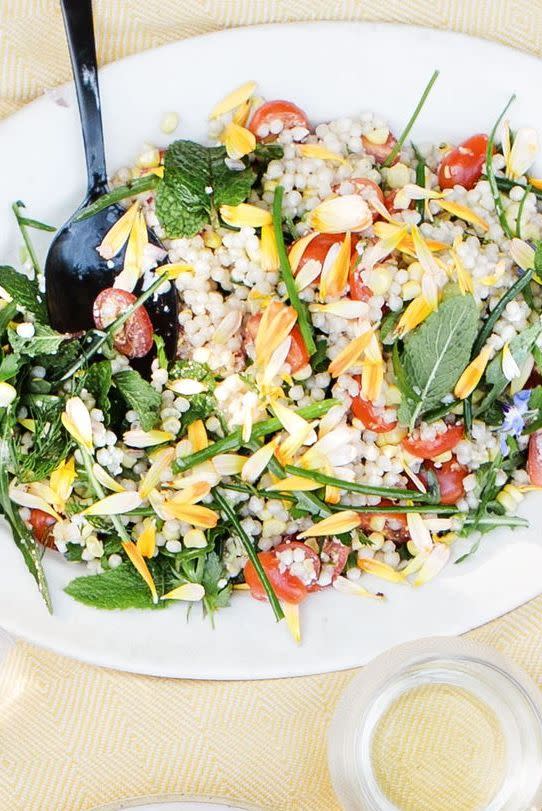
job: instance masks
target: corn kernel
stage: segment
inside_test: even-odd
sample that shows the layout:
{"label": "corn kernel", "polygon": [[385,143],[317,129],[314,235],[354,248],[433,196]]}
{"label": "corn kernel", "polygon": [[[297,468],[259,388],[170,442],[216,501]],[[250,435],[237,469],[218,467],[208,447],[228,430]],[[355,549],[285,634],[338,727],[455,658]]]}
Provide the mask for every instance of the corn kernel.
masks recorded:
{"label": "corn kernel", "polygon": [[389,135],[389,129],[384,127],[376,128],[371,131],[364,136],[370,143],[377,145],[381,145],[385,144],[388,139]]}
{"label": "corn kernel", "polygon": [[137,167],[142,168],[153,168],[159,166],[160,162],[160,153],[158,149],[153,147],[148,147],[145,151],[140,154],[136,162]]}
{"label": "corn kernel", "polygon": [[514,513],[524,497],[523,493],[515,486],[508,483],[497,496],[497,501],[510,513]]}
{"label": "corn kernel", "polygon": [[375,295],[384,295],[388,290],[392,282],[392,275],[390,269],[384,265],[377,265],[370,272],[365,274],[367,285]]}
{"label": "corn kernel", "polygon": [[396,446],[406,437],[408,433],[407,429],[398,425],[394,428],[387,432],[379,434],[376,440],[377,445],[382,448],[387,445],[391,445]]}
{"label": "corn kernel", "polygon": [[184,546],[187,548],[203,548],[207,546],[207,541],[204,532],[200,529],[195,528],[191,529],[184,535],[183,540]]}
{"label": "corn kernel", "polygon": [[379,550],[385,542],[385,538],[381,530],[383,530],[385,525],[385,520],[384,516],[378,515],[373,515],[370,520],[370,526],[374,531],[370,533],[368,537],[371,542],[372,549]]}
{"label": "corn kernel", "polygon": [[402,396],[400,391],[398,387],[392,384],[387,386],[384,396],[385,396],[385,402],[387,406],[399,405],[402,401]]}
{"label": "corn kernel", "polygon": [[205,230],[203,236],[203,241],[205,246],[212,249],[218,249],[222,243],[222,240],[219,234],[214,231],[210,230]]}
{"label": "corn kernel", "polygon": [[179,117],[177,113],[173,112],[167,112],[163,117],[161,123],[161,130],[166,134],[170,134],[174,132],[178,125],[179,121]]}
{"label": "corn kernel", "polygon": [[265,180],[263,184],[263,190],[267,192],[273,192],[277,186],[277,181],[273,180]]}
{"label": "corn kernel", "polygon": [[390,188],[395,189],[403,188],[406,184],[410,182],[410,169],[404,164],[399,162],[387,170],[387,175],[386,179]]}
{"label": "corn kernel", "polygon": [[442,464],[447,462],[451,460],[452,459],[452,455],[451,451],[447,451],[435,457],[434,457],[432,461],[438,464]]}
{"label": "corn kernel", "polygon": [[402,297],[404,301],[408,301],[415,298],[421,294],[421,288],[418,282],[412,279],[411,279],[402,286]]}

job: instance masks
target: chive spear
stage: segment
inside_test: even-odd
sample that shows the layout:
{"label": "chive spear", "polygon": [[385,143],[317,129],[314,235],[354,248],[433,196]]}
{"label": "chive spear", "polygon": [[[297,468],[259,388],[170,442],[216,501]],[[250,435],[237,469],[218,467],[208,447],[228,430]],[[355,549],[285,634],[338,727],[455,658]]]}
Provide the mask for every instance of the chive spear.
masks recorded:
{"label": "chive spear", "polygon": [[432,75],[422,94],[422,95],[414,111],[407,124],[396,143],[383,164],[384,167],[389,167],[395,158],[399,153],[404,143],[408,137],[413,126],[426,101],[431,90],[439,75],[439,70],[435,70]]}

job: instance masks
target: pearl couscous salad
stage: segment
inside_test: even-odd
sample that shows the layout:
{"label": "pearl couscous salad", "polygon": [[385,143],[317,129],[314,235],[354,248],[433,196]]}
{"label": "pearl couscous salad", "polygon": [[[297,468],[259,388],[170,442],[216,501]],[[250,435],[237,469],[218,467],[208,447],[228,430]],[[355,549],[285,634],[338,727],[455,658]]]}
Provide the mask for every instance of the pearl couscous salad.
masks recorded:
{"label": "pearl couscous salad", "polygon": [[[21,268],[0,267],[0,507],[47,604],[51,604],[41,561],[45,546],[80,566],[66,590],[75,600],[103,609],[163,607],[175,601],[200,602],[208,614],[247,594],[266,602],[299,640],[299,604],[321,589],[334,589],[352,597],[383,598],[367,582],[421,585],[474,552],[484,532],[527,525],[515,511],[527,492],[542,486],[542,181],[531,175],[539,144],[535,130],[507,123],[508,106],[487,134],[468,133],[460,144],[411,141],[410,131],[436,78],[435,73],[404,132],[393,134],[385,120],[369,112],[317,124],[294,102],[259,98],[255,82],[247,82],[218,103],[209,117],[209,146],[175,139],[164,149],[146,144],[133,166],[118,171],[108,192],[79,214],[85,218],[121,199],[126,210],[95,249],[104,260],[124,255],[124,269],[94,301],[95,330],[65,335],[52,329],[45,304],[43,275],[30,238],[33,228],[55,230],[26,216],[22,202],[13,206],[25,245]],[[179,295],[178,356],[169,360],[144,304],[173,287]],[[161,122],[168,139],[183,123],[171,112]],[[154,230],[158,244],[148,242],[147,227]]]}

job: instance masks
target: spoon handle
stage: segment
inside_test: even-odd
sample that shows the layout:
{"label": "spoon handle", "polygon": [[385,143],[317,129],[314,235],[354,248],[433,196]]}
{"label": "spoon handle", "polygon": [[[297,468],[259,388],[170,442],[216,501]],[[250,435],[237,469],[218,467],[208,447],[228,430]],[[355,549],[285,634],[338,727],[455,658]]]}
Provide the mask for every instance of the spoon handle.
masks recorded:
{"label": "spoon handle", "polygon": [[107,177],[99,92],[97,60],[96,56],[92,8],[92,0],[61,0],[61,5],[71,61],[79,108],[86,160],[88,183],[88,198],[102,193],[107,183]]}

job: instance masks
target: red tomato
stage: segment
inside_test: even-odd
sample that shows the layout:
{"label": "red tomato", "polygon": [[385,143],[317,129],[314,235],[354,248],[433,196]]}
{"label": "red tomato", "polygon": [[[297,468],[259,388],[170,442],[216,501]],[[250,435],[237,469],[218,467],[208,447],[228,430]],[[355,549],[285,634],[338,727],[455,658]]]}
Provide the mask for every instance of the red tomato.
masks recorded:
{"label": "red tomato", "polygon": [[[348,178],[345,182],[354,185],[354,192],[368,203],[369,207],[372,208],[371,202],[377,198],[381,203],[384,203],[384,195],[380,186],[369,178],[363,177]],[[343,182],[332,185],[332,191],[337,193]]]}
{"label": "red tomato", "polygon": [[373,405],[370,401],[362,398],[361,394],[352,399],[351,409],[354,416],[361,421],[366,428],[377,433],[384,433],[392,430],[397,425],[397,421],[391,422],[386,422],[383,418],[382,414]]}
{"label": "red tomato", "polygon": [[29,521],[31,526],[34,537],[38,543],[48,548],[56,549],[53,533],[52,530],[57,521],[54,517],[43,511],[38,509],[31,509]]}
{"label": "red tomato", "polygon": [[[276,552],[282,552],[288,549],[302,548],[306,556],[313,560],[315,571],[315,580],[318,578],[321,566],[319,556],[302,542],[281,543],[275,550],[259,553],[258,557],[271,584],[278,598],[292,604],[297,604],[303,601],[308,595],[308,588],[302,580],[288,571],[280,571],[280,562]],[[244,569],[244,576],[254,598],[260,600],[266,600],[267,596],[262,583],[252,563],[248,561]]]}
{"label": "red tomato", "polygon": [[335,580],[344,570],[350,551],[349,547],[337,541],[327,539],[324,544],[322,550],[322,556],[327,556],[330,561],[324,561],[334,564],[333,580]]}
{"label": "red tomato", "polygon": [[[426,470],[433,470],[436,476],[439,485],[441,498],[440,503],[444,505],[455,504],[464,494],[463,480],[468,474],[468,469],[460,464],[454,458],[438,467],[428,461],[424,466]],[[422,469],[420,472],[420,477],[423,482],[427,484],[427,477]]]}
{"label": "red tomato", "polygon": [[542,486],[542,430],[539,430],[532,434],[529,440],[527,466],[527,470],[531,484],[538,486]]}
{"label": "red tomato", "polygon": [[[137,358],[145,356],[153,346],[153,328],[151,320],[145,307],[141,306],[132,314],[121,328],[115,335],[113,340],[115,348],[122,354],[129,358]],[[105,329],[109,326],[129,307],[136,302],[136,296],[129,292],[115,288],[106,288],[100,292],[94,302],[93,309],[94,321],[98,329]]]}
{"label": "red tomato", "polygon": [[370,288],[363,283],[357,261],[357,253],[351,264],[349,275],[349,282],[350,296],[353,300],[364,301],[369,301],[373,294]]}
{"label": "red tomato", "polygon": [[[389,539],[399,542],[403,542],[410,539],[410,535],[408,529],[406,514],[402,513],[365,513],[361,515],[361,523],[360,527],[364,533],[370,534],[373,530],[371,526],[371,520],[375,514],[380,517],[384,517],[386,524],[382,532]],[[378,507],[392,506],[393,502],[387,499],[381,499]],[[394,522],[399,525],[398,528],[388,526],[388,522]]]}
{"label": "red tomato", "polygon": [[[390,133],[385,143],[383,144],[375,144],[370,141],[364,136],[362,136],[362,143],[365,152],[373,157],[377,163],[384,163],[393,149],[398,140]],[[399,155],[397,155],[393,162],[394,164],[399,159]]]}
{"label": "red tomato", "polygon": [[269,128],[272,122],[276,120],[280,120],[286,130],[298,126],[311,129],[306,115],[303,110],[291,102],[284,100],[273,100],[265,103],[256,110],[247,128],[261,140],[271,135]]}
{"label": "red tomato", "polygon": [[302,255],[295,272],[296,275],[309,260],[315,260],[323,264],[329,250],[334,244],[343,242],[345,237],[345,233],[339,233],[335,234],[318,234],[310,241]]}
{"label": "red tomato", "polygon": [[[291,343],[290,349],[286,358],[286,361],[290,366],[292,374],[296,372],[308,363],[310,357],[299,329],[296,324],[290,332]],[[248,341],[252,342],[255,340],[259,324],[262,316],[261,313],[250,316],[245,325],[245,334]]]}
{"label": "red tomato", "polygon": [[409,437],[404,439],[402,443],[406,450],[413,455],[425,459],[431,459],[445,452],[453,449],[464,436],[464,429],[462,425],[449,426],[445,433],[437,435],[435,439],[427,441],[419,438]]}
{"label": "red tomato", "polygon": [[472,189],[481,176],[483,164],[485,160],[488,138],[486,134],[477,134],[472,136],[444,156],[438,168],[438,181],[441,189],[453,188],[457,184],[468,190]]}

